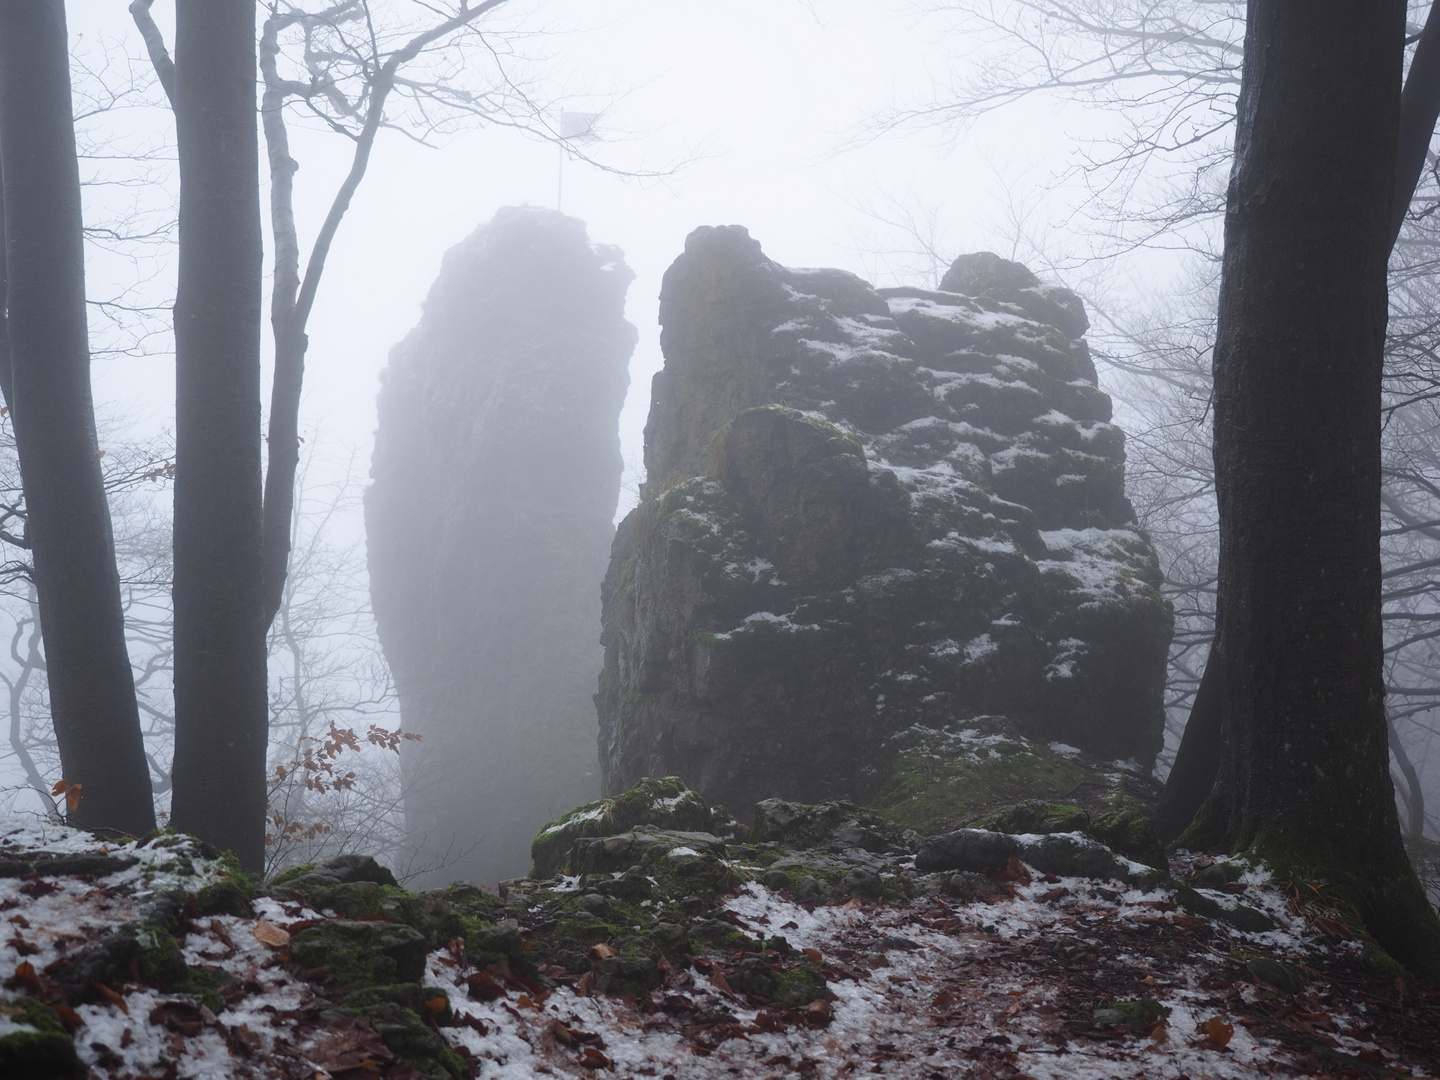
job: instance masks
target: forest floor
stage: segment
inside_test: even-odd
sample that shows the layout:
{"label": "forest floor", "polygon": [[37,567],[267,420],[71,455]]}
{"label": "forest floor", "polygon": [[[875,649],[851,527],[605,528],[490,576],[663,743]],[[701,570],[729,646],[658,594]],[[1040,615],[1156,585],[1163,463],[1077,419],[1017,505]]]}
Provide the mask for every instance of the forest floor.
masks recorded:
{"label": "forest floor", "polygon": [[[432,1000],[428,1039],[444,1039],[471,1076],[494,1080],[574,1076],[707,1080],[711,1078],[1012,1078],[1440,1076],[1440,992],[1366,973],[1363,945],[1322,908],[1250,874],[1215,893],[1266,915],[1275,928],[1249,932],[1184,910],[1170,885],[1144,889],[1104,880],[1043,875],[1013,861],[993,876],[1000,890],[966,904],[941,894],[885,903],[854,898],[807,904],[751,881],[723,900],[722,918],[771,946],[765,953],[712,953],[660,964],[661,986],[640,997],[599,993],[593,976],[541,964],[538,979],[475,964],[458,941],[426,954],[423,986],[446,991]],[[371,1024],[336,1013],[322,973],[299,968],[289,955],[290,938],[332,917],[278,891],[254,900],[248,913],[198,914],[194,889],[216,879],[216,863],[188,839],[118,847],[66,828],[0,822],[0,1072],[7,1077],[80,1076],[117,1080],[250,1077],[414,1080],[438,1074],[398,1059]],[[191,980],[186,991],[162,990],[151,968],[167,963],[143,950],[116,953],[109,973],[93,964],[96,944],[109,941],[178,883],[192,892],[169,923]],[[823,973],[826,992],[796,1009],[737,989],[758,959],[780,972],[799,962]],[[71,1037],[77,1061],[47,1058],[31,1072],[6,1072],[5,1046],[19,1047],[36,1027],[36,1001],[47,1004]],[[1189,876],[1196,861],[1177,860],[1173,877]],[[52,1050],[65,1041],[58,1029],[49,1034]],[[203,989],[192,973],[212,973]]]}

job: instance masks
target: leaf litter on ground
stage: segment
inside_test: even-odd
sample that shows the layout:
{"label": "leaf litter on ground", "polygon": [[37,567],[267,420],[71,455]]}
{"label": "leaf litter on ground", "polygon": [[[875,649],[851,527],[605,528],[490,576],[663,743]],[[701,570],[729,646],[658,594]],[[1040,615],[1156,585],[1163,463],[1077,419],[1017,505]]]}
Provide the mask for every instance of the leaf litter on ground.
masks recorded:
{"label": "leaf litter on ground", "polygon": [[[728,920],[741,929],[781,928],[791,951],[825,975],[827,996],[792,1009],[735,989],[742,953],[661,964],[662,986],[641,998],[600,995],[593,976],[548,970],[542,982],[471,966],[458,939],[429,954],[425,984],[449,992],[448,1026],[435,1028],[464,1057],[471,1075],[489,1080],[595,1076],[696,1080],[716,1078],[974,1077],[1095,1080],[1134,1077],[1440,1076],[1440,995],[1363,971],[1364,947],[1332,912],[1305,906],[1256,872],[1207,895],[1223,906],[1240,902],[1268,917],[1276,929],[1243,931],[1182,909],[1173,890],[1043,874],[1014,860],[991,875],[1004,891],[988,903],[928,894],[893,904],[851,899],[814,905],[750,882],[723,902]],[[363,1019],[325,1019],[325,989],[288,961],[288,935],[328,916],[299,902],[263,895],[250,916],[220,915],[185,921],[180,939],[186,964],[224,970],[223,1010],[139,982],[97,986],[92,1000],[71,1005],[47,973],[73,951],[139,914],[150,899],[176,886],[193,891],[225,872],[198,844],[180,837],[165,846],[108,844],[72,829],[10,822],[0,825],[0,858],[103,854],[130,863],[113,873],[0,878],[0,917],[16,930],[0,947],[0,1004],[28,994],[53,1004],[91,1078],[114,1080],[152,1077],[416,1080],[421,1074],[398,1058]],[[1261,958],[1301,980],[1288,990],[1255,976]],[[431,1023],[446,1012],[437,997]]]}

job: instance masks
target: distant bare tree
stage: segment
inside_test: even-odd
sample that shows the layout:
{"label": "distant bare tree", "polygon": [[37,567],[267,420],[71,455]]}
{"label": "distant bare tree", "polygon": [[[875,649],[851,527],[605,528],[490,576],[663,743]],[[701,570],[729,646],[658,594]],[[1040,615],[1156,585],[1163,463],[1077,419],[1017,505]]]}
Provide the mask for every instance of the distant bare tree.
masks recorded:
{"label": "distant bare tree", "polygon": [[399,861],[405,836],[397,750],[405,735],[392,726],[397,709],[394,689],[375,636],[366,579],[363,543],[337,541],[335,526],[358,508],[361,491],[351,461],[330,484],[306,484],[305,469],[298,478],[291,562],[279,611],[270,631],[271,679],[271,757],[266,862],[266,872],[346,851],[363,850]]}

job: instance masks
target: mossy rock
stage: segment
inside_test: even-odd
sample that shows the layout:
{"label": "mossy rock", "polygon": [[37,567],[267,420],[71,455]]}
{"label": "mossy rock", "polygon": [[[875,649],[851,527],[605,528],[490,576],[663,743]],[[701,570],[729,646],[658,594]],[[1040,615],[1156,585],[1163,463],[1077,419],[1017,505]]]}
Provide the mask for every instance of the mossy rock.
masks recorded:
{"label": "mossy rock", "polygon": [[968,828],[930,837],[921,846],[916,858],[916,869],[924,873],[942,873],[954,871],[980,873],[1005,865],[1009,858],[1015,857],[1044,873],[1088,878],[1111,879],[1151,888],[1164,878],[1159,871],[1143,871],[1093,839],[1068,833],[1041,835],[1017,835],[986,830]]}
{"label": "mossy rock", "polygon": [[[454,938],[467,936],[476,924],[476,917],[464,915],[447,897],[446,892],[435,892],[412,894],[399,889],[383,889],[378,911],[386,919],[406,925],[425,935],[432,949],[441,948]],[[489,908],[483,920],[491,921]],[[474,886],[459,886],[463,888],[474,889]]]}
{"label": "mossy rock", "polygon": [[878,813],[860,808],[849,802],[833,802],[809,805],[773,798],[757,803],[749,837],[754,843],[775,842],[792,848],[810,848],[824,845],[839,848],[858,848],[872,852],[906,851],[909,841],[901,829]]}
{"label": "mossy rock", "polygon": [[594,969],[596,989],[603,993],[626,996],[643,996],[658,987],[661,981],[657,959],[642,952],[618,955],[600,960]]}
{"label": "mossy rock", "polygon": [[627,870],[632,866],[657,867],[664,863],[676,868],[687,860],[708,856],[718,858],[726,852],[726,844],[710,833],[662,830],[649,826],[643,826],[633,831],[593,838],[583,838],[576,841],[567,864],[571,872],[583,875],[610,874]]}
{"label": "mossy rock", "polygon": [[[387,1003],[396,1004],[420,1016],[433,1015],[437,1024],[446,1025],[452,1021],[448,990],[432,986],[421,986],[414,983],[397,983],[349,992],[343,996],[342,1003],[346,1008],[355,1009]],[[436,1001],[443,1003],[435,1008]]]}
{"label": "mossy rock", "polygon": [[[456,882],[444,888],[412,895],[435,916],[440,917],[444,910],[442,903],[463,917],[493,923],[517,914],[516,906],[503,896],[467,882]],[[516,901],[523,901],[523,896],[516,896]],[[522,902],[518,910],[525,909]]]}
{"label": "mossy rock", "polygon": [[1043,834],[1079,832],[1096,839],[1117,853],[1150,866],[1164,869],[1167,865],[1165,853],[1150,819],[1136,810],[1128,809],[1093,812],[1077,805],[1029,800],[981,816],[969,823],[973,827],[1014,834]]}
{"label": "mossy rock", "polygon": [[326,1021],[342,1016],[354,1016],[367,1021],[388,1049],[427,1080],[462,1080],[469,1075],[465,1062],[417,1013],[393,1000],[375,1000],[367,1004],[352,1006],[348,997],[343,1008],[328,1010],[321,1017]]}
{"label": "mossy rock", "polygon": [[332,920],[299,932],[290,943],[291,960],[302,969],[325,969],[324,982],[335,989],[357,989],[401,982],[416,982],[424,975],[428,945],[424,936],[410,927],[382,922]]}
{"label": "mossy rock", "polygon": [[1092,1018],[1093,1026],[1100,1029],[1121,1027],[1137,1030],[1146,1030],[1169,1014],[1169,1010],[1153,999],[1146,998],[1138,1000],[1112,1002],[1096,1010]]}
{"label": "mossy rock", "polygon": [[788,1008],[798,1008],[815,1000],[831,996],[822,973],[812,965],[807,963],[792,968],[781,973],[778,985],[772,995],[774,1001]]}
{"label": "mossy rock", "polygon": [[578,807],[542,828],[532,843],[532,878],[547,878],[562,869],[576,841],[582,838],[615,836],[645,826],[684,832],[704,832],[711,828],[711,812],[699,795],[691,790],[678,777],[644,778],[617,798],[601,800]]}
{"label": "mossy rock", "polygon": [[182,991],[196,997],[203,1004],[217,1014],[223,1011],[226,1006],[219,990],[236,982],[234,976],[224,968],[211,966],[189,966],[187,970],[187,979]]}
{"label": "mossy rock", "polygon": [[500,962],[515,966],[521,965],[525,959],[524,944],[518,922],[514,920],[503,920],[491,926],[475,926],[466,934],[466,951],[472,961],[479,964]]}
{"label": "mossy rock", "polygon": [[1184,908],[1193,914],[1228,924],[1244,932],[1261,933],[1277,929],[1276,923],[1267,915],[1256,909],[1232,900],[1225,904],[1187,886],[1176,886],[1174,899]]}
{"label": "mossy rock", "polygon": [[[945,729],[913,727],[896,735],[890,742],[891,756],[866,804],[898,825],[928,834],[950,830],[1006,808],[1035,801],[1047,806],[1070,805],[1090,812],[1092,823],[1101,815],[1129,811],[1144,819],[1153,809],[1153,782],[1144,783],[1114,765],[1087,754],[1062,752],[1045,743],[1026,738],[1013,723],[1001,717],[979,717]],[[1130,820],[1112,822],[1114,835],[1134,850],[1154,852],[1141,837],[1127,835]]]}
{"label": "mossy rock", "polygon": [[397,887],[398,883],[392,872],[368,855],[346,854],[316,863],[299,865],[281,870],[269,882],[270,888],[289,890],[303,896],[316,889],[332,888],[336,885],[355,882],[370,882],[379,886]]}
{"label": "mossy rock", "polygon": [[788,1008],[797,1008],[829,994],[823,974],[811,964],[803,964],[787,970],[775,968],[762,954],[751,954],[742,960],[730,982],[734,988],[742,992],[762,997]]}
{"label": "mossy rock", "polygon": [[151,923],[131,922],[117,927],[92,944],[69,956],[65,963],[50,973],[64,987],[67,1000],[73,1005],[99,999],[96,983],[114,987],[132,980],[132,971],[138,971],[143,983],[168,991],[181,991],[187,988],[191,977],[177,942],[163,927]]}
{"label": "mossy rock", "polygon": [[72,1039],[53,1010],[34,998],[22,997],[13,1001],[0,1002],[0,1076],[20,1078],[27,1080],[77,1080],[89,1074],[77,1057]]}
{"label": "mossy rock", "polygon": [[229,915],[239,918],[253,917],[253,900],[259,891],[248,876],[242,873],[233,873],[203,887],[194,894],[194,911],[197,916]]}

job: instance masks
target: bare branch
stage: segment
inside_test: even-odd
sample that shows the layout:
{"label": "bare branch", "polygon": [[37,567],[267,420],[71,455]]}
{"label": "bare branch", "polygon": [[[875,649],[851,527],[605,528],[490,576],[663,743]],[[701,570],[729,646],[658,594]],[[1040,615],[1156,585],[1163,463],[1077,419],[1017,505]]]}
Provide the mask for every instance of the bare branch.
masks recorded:
{"label": "bare branch", "polygon": [[154,0],[132,0],[128,8],[145,44],[156,75],[173,110],[175,86],[175,67],[159,29],[150,14]]}

